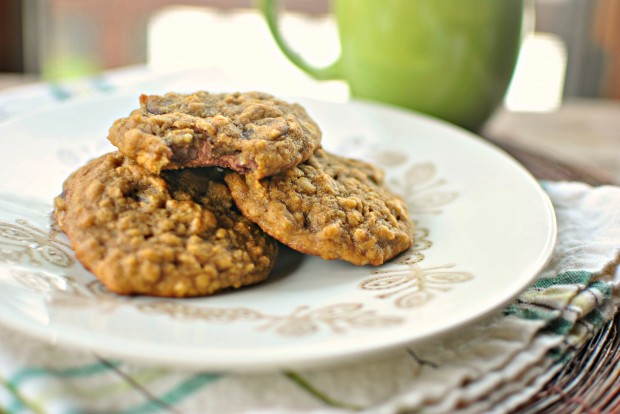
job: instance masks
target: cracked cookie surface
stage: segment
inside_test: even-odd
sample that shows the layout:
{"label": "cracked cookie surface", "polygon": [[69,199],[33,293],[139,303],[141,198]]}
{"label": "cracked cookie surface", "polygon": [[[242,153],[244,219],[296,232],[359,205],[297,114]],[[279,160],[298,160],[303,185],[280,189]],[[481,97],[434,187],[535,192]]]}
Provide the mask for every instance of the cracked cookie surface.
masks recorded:
{"label": "cracked cookie surface", "polygon": [[140,100],[141,107],[133,111],[128,117],[116,120],[110,129],[108,138],[120,151],[154,173],[167,169],[176,169],[184,167],[213,166],[226,167],[243,174],[252,172],[260,178],[276,174],[303,162],[320,146],[321,132],[319,128],[300,105],[279,100],[268,94],[259,92],[216,94],[201,91],[191,94],[168,93],[162,96],[154,95],[141,95]]}
{"label": "cracked cookie surface", "polygon": [[244,215],[259,225],[264,231],[283,243],[301,252],[319,256],[325,259],[342,259],[358,265],[370,264],[379,265],[410,247],[413,241],[413,225],[409,218],[406,203],[383,186],[383,172],[371,164],[334,155],[320,149],[304,163],[275,176],[259,179],[251,175],[227,174],[225,178],[235,202]]}
{"label": "cracked cookie surface", "polygon": [[85,164],[64,182],[62,195],[54,200],[54,213],[60,226],[69,238],[78,260],[93,273],[112,291],[122,294],[140,294],[171,297],[186,297],[212,294],[227,288],[236,288],[265,280],[274,265],[277,254],[277,243],[250,221],[237,212],[229,191],[216,168],[206,168],[164,172],[161,177],[151,173],[116,151]]}

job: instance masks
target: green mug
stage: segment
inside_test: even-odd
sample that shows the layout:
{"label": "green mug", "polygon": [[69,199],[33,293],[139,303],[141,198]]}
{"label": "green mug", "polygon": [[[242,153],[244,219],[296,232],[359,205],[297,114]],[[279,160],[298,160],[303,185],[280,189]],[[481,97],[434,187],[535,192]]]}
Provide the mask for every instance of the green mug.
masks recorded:
{"label": "green mug", "polygon": [[341,55],[333,63],[325,67],[314,67],[304,60],[289,47],[281,35],[278,24],[277,2],[273,0],[260,0],[260,7],[276,43],[289,60],[314,78],[321,80],[342,79],[348,83],[352,96],[394,104],[438,117],[471,130],[478,130],[501,102],[511,79],[520,45],[524,0],[332,0],[332,10],[337,22],[341,46]]}

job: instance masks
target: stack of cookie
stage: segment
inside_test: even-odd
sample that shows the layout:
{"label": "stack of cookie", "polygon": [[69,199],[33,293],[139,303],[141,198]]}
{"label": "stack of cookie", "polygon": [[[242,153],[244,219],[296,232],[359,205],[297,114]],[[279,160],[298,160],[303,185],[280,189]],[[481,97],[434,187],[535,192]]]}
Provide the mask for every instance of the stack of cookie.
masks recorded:
{"label": "stack of cookie", "polygon": [[276,240],[298,251],[328,259],[342,259],[357,265],[380,265],[411,246],[413,229],[404,201],[383,187],[383,172],[371,164],[330,154],[321,148],[321,130],[299,104],[291,104],[259,92],[224,94],[198,92],[190,95],[171,93],[161,96],[140,96],[140,106],[127,117],[117,120],[110,129],[108,139],[120,150],[91,161],[71,175],[64,184],[62,194],[55,199],[55,216],[63,231],[68,235],[77,258],[111,290],[118,293],[178,297],[209,295],[228,288],[237,288],[264,280],[274,266],[278,249]]}

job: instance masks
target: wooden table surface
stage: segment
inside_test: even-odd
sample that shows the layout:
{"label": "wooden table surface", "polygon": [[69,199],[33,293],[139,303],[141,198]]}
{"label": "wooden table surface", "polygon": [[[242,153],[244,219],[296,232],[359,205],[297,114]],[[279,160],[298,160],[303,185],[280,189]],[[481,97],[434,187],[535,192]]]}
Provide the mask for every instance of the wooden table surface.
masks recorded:
{"label": "wooden table surface", "polygon": [[538,178],[553,180],[571,180],[584,181],[593,185],[616,182],[620,184],[620,101],[612,101],[588,99],[571,99],[564,102],[563,106],[556,111],[541,113],[511,112],[499,110],[483,129],[482,135],[497,143],[525,165]]}
{"label": "wooden table surface", "polygon": [[[557,181],[562,180],[581,181],[595,186],[609,184],[620,183],[620,102],[597,100],[568,100],[556,111],[549,113],[528,113],[499,110],[481,131],[481,135],[505,150],[520,162],[538,178]],[[515,412],[542,413],[595,413],[620,412],[620,313],[603,330],[588,342],[554,379]],[[0,74],[0,89],[30,83],[36,79],[12,75]],[[588,392],[594,388],[600,389],[597,393]]]}

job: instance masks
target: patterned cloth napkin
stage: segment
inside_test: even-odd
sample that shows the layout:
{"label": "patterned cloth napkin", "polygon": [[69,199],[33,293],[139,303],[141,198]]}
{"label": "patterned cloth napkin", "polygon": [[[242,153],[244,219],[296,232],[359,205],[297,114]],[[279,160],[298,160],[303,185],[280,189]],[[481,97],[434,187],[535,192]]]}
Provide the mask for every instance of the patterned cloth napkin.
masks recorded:
{"label": "patterned cloth napkin", "polygon": [[[580,183],[546,183],[544,187],[556,210],[559,235],[553,257],[534,283],[513,302],[493,317],[428,343],[415,345],[381,358],[359,360],[348,365],[301,371],[243,374],[178,371],[158,366],[140,365],[127,361],[106,359],[88,352],[71,351],[27,337],[0,326],[0,412],[19,413],[130,413],[170,412],[177,413],[341,413],[351,412],[388,413],[404,412],[455,413],[505,412],[520,405],[544,385],[593,333],[613,317],[619,301],[620,275],[617,271],[620,249],[620,188],[610,186],[593,188]],[[118,88],[133,88],[140,82],[162,82],[161,78],[137,68],[63,85],[41,84],[0,93],[0,119],[77,95],[104,92]]]}

